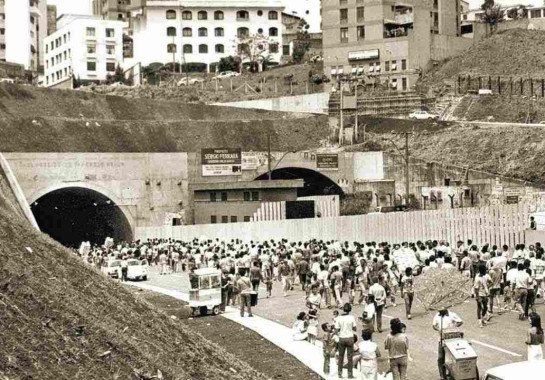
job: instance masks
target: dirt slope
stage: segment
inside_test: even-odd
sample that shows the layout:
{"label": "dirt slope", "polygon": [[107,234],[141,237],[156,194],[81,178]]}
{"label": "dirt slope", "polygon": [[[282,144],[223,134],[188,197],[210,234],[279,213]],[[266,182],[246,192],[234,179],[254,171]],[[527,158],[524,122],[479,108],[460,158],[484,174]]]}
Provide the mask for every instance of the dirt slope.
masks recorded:
{"label": "dirt slope", "polygon": [[[227,380],[267,379],[264,375],[256,372],[230,354],[167,315],[152,309],[149,304],[136,298],[129,292],[85,265],[68,250],[32,229],[7,207],[0,192],[0,379],[150,379],[160,371],[164,379]],[[30,246],[32,253],[25,248]]]}

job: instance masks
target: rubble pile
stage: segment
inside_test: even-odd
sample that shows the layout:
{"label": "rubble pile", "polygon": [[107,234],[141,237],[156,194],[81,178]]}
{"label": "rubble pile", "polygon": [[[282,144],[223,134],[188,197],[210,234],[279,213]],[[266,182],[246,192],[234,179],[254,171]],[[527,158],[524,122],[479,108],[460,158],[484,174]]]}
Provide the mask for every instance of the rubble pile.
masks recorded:
{"label": "rubble pile", "polygon": [[463,275],[459,272],[455,270],[444,270],[435,268],[415,277],[414,288],[415,292],[415,296],[422,304],[426,310],[439,310],[452,307],[463,302],[471,296],[471,279]]}

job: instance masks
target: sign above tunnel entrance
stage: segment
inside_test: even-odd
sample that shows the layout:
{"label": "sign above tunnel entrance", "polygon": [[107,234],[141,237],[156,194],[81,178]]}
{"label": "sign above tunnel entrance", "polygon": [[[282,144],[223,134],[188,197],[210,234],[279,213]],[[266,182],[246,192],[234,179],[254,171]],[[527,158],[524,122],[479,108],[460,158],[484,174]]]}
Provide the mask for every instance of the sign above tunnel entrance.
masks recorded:
{"label": "sign above tunnel entrance", "polygon": [[238,176],[242,175],[242,153],[240,148],[209,148],[201,150],[201,158],[202,176]]}
{"label": "sign above tunnel entrance", "polygon": [[317,169],[328,170],[338,170],[339,166],[339,158],[338,154],[316,154],[316,165]]}

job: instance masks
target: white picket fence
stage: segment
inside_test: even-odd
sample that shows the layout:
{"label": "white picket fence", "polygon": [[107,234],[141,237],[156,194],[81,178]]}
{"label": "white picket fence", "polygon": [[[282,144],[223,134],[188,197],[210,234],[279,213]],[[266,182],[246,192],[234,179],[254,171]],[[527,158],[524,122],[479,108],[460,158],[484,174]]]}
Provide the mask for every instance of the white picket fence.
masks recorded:
{"label": "white picket fence", "polygon": [[535,205],[521,204],[517,205],[492,206],[480,208],[463,208],[459,209],[370,214],[365,215],[291,220],[262,221],[254,222],[202,225],[146,227],[136,228],[135,235],[137,239],[160,238],[173,238],[187,241],[195,238],[218,239],[226,240],[237,239],[260,241],[267,239],[287,239],[291,241],[302,241],[310,239],[358,241],[363,242],[374,241],[378,242],[385,241],[393,243],[422,240],[444,240],[453,244],[458,240],[472,239],[476,245],[488,243],[499,246],[505,244],[511,246],[525,241],[524,231],[529,225],[529,214],[535,211]]}

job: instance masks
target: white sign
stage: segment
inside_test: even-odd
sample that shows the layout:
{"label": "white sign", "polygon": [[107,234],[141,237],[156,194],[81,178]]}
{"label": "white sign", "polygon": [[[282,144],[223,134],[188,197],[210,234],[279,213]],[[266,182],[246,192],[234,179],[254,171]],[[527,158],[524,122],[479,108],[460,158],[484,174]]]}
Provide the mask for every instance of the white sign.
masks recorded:
{"label": "white sign", "polygon": [[361,60],[378,59],[379,57],[379,50],[377,49],[373,49],[371,50],[353,51],[348,53],[348,59],[351,60]]}
{"label": "white sign", "polygon": [[354,167],[354,180],[358,181],[359,180],[367,181],[378,180],[384,180],[384,167],[383,152],[355,152],[353,157]]}

